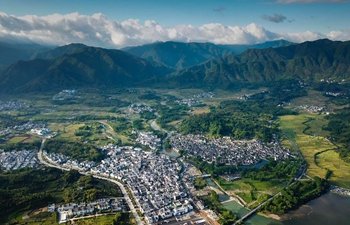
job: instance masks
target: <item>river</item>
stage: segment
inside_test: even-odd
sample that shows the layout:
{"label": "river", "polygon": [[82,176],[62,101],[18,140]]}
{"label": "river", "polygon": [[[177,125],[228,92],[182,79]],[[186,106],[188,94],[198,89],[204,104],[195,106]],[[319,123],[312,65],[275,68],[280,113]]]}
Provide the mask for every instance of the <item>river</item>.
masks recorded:
{"label": "river", "polygon": [[[342,225],[349,225],[350,223],[349,219],[350,209],[350,197],[346,197],[331,193],[328,193],[316,199],[311,201],[307,204],[294,211],[288,213],[283,216],[284,221],[278,221],[267,218],[257,215],[253,216],[244,222],[244,224],[249,225],[301,225],[305,224],[310,225],[327,225],[331,224]],[[238,204],[236,202],[232,201],[223,204],[225,208],[229,209],[235,213],[240,217],[249,211]]]}

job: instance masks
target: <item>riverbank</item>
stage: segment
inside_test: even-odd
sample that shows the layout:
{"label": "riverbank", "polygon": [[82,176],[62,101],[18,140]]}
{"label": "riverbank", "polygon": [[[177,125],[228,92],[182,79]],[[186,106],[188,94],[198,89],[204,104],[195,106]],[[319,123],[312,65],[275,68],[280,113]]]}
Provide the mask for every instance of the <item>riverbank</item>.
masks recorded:
{"label": "riverbank", "polygon": [[333,193],[338,194],[344,196],[350,197],[350,190],[348,189],[343,188],[336,186],[331,185],[330,188],[330,192]]}
{"label": "riverbank", "polygon": [[262,217],[268,218],[279,221],[283,221],[284,219],[283,220],[282,216],[275,214],[271,214],[263,212],[258,212],[257,215],[264,216]]}

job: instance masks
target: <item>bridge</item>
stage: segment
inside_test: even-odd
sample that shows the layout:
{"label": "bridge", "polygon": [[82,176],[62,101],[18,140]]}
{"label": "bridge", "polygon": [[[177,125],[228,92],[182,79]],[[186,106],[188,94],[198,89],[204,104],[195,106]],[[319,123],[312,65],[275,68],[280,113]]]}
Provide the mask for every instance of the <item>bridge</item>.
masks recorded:
{"label": "bridge", "polygon": [[241,218],[234,223],[233,225],[234,225],[238,224],[246,219],[257,212],[258,210],[268,202],[277,196],[281,194],[281,192],[278,192],[278,193],[271,197],[263,203],[258,206],[249,212]]}

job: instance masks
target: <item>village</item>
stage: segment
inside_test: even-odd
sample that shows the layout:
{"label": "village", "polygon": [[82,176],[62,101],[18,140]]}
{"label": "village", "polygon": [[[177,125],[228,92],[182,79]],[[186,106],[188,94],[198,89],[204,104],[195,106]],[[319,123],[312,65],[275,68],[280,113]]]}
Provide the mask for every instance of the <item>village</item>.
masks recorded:
{"label": "village", "polygon": [[77,98],[78,97],[77,94],[78,93],[77,90],[73,89],[66,89],[68,90],[63,90],[57,94],[53,96],[53,98],[52,99],[57,101],[61,101],[73,98]]}
{"label": "village", "polygon": [[0,136],[14,133],[18,134],[18,131],[22,131],[23,132],[33,129],[33,131],[36,130],[46,129],[46,125],[44,124],[42,124],[34,123],[30,121],[19,125],[16,125],[11,127],[7,127],[1,130],[0,132]]}
{"label": "village", "polygon": [[225,137],[217,139],[209,139],[202,135],[184,135],[178,134],[170,137],[170,143],[173,149],[178,152],[180,151],[186,151],[189,157],[201,157],[201,159],[209,163],[215,163],[229,165],[253,165],[265,159],[272,158],[275,160],[285,159],[291,157],[291,153],[288,149],[281,147],[277,141],[270,143],[269,146],[258,140],[241,140],[239,141],[233,140],[229,137]]}
{"label": "village", "polygon": [[298,107],[302,109],[303,109],[309,112],[310,113],[316,113],[324,111],[327,108],[324,106],[308,105],[302,105]]}
{"label": "village", "polygon": [[102,198],[104,199],[99,199],[93,202],[85,203],[78,203],[56,204],[50,204],[48,207],[48,212],[53,212],[57,211],[59,215],[58,223],[64,223],[70,220],[82,218],[88,215],[101,215],[104,213],[108,213],[122,211],[126,211],[127,207],[124,199],[116,198]]}
{"label": "village", "polygon": [[80,163],[74,160],[70,160],[63,155],[44,152],[45,158],[50,162],[65,168],[77,169],[83,172],[88,172],[95,175],[116,179],[125,183],[131,192],[135,200],[137,206],[144,215],[145,219],[148,223],[154,223],[162,219],[166,219],[171,217],[183,215],[193,210],[186,188],[181,184],[179,175],[182,167],[176,160],[172,160],[167,156],[162,154],[158,155],[150,151],[144,151],[140,148],[136,148],[129,146],[120,147],[115,145],[110,144],[102,147],[102,151],[107,151],[108,158],[101,161],[101,164],[95,165],[94,163],[84,162]]}
{"label": "village", "polygon": [[12,151],[8,152],[3,152],[5,151],[0,149],[0,168],[5,171],[14,170],[27,167],[31,168],[35,168],[39,166],[39,165],[38,161],[36,157],[37,153],[31,150]]}
{"label": "village", "polygon": [[0,103],[0,111],[8,110],[12,110],[15,111],[20,109],[29,107],[26,103],[18,101],[6,101],[8,102],[4,102]]}

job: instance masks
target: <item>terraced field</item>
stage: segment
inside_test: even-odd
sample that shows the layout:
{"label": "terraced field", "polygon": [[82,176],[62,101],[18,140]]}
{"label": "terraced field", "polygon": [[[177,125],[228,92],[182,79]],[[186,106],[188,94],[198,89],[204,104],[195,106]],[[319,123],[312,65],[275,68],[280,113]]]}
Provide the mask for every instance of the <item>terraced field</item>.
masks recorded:
{"label": "terraced field", "polygon": [[[318,176],[325,179],[328,170],[331,171],[330,180],[335,184],[345,187],[350,187],[350,164],[345,162],[339,158],[339,155],[336,151],[337,147],[325,137],[328,135],[327,131],[322,130],[322,126],[326,125],[327,121],[322,114],[301,114],[294,116],[290,115],[286,116],[281,116],[279,119],[280,127],[285,136],[296,143],[308,165],[307,174],[310,176]],[[288,140],[284,140],[282,143],[285,147],[292,148],[292,144]]]}

